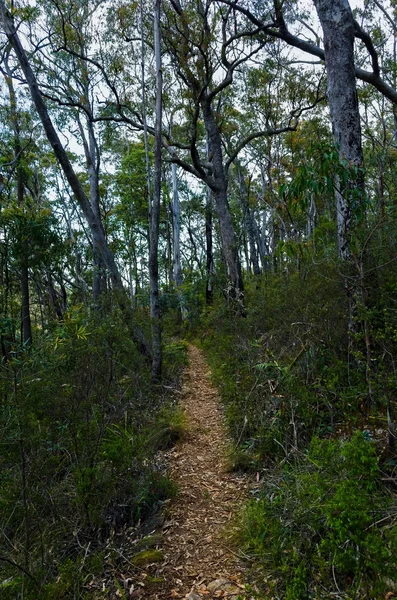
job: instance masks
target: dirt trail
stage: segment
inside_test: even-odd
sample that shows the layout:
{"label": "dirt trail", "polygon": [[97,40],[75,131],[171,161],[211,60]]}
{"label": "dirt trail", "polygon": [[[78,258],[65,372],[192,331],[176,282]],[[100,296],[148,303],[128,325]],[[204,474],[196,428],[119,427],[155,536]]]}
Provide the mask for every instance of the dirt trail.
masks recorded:
{"label": "dirt trail", "polygon": [[227,471],[227,441],[218,393],[211,384],[209,370],[201,353],[195,346],[189,346],[190,363],[185,378],[182,403],[188,420],[188,432],[185,440],[179,443],[172,453],[171,466],[171,475],[179,487],[179,494],[171,506],[164,528],[164,541],[161,548],[164,555],[164,562],[156,567],[157,575],[163,579],[162,589],[150,595],[150,600],[164,600],[168,598],[188,598],[195,600],[202,598],[223,598],[236,599],[239,592],[245,599],[240,563],[230,540],[233,519],[247,492],[247,480]]}

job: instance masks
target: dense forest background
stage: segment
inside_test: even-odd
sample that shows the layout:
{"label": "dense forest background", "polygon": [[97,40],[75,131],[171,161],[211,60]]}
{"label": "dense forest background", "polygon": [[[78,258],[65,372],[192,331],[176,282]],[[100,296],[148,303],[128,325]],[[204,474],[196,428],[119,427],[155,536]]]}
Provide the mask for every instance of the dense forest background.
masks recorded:
{"label": "dense forest background", "polygon": [[176,493],[157,452],[173,444],[184,429],[176,394],[186,357],[186,338],[203,348],[221,392],[233,447],[229,458],[234,468],[256,473],[261,486],[243,510],[238,545],[252,561],[252,576],[264,598],[391,598],[396,591],[397,513],[396,495],[397,195],[397,3],[393,0],[367,0],[351,7],[346,0],[245,0],[139,0],[38,0],[32,2],[0,0],[0,129],[0,434],[0,597],[40,600],[124,596],[116,578],[100,597],[88,588],[93,573],[115,572],[122,557],[119,538],[126,527],[139,527]]}

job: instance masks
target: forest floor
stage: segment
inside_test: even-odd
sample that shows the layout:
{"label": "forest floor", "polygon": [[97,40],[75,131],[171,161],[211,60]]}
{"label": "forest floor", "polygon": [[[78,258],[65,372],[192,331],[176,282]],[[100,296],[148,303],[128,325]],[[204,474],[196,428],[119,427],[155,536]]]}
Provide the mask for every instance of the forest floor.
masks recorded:
{"label": "forest floor", "polygon": [[200,350],[194,346],[189,346],[189,362],[184,379],[181,404],[187,418],[187,433],[171,452],[170,476],[178,484],[178,495],[167,508],[166,519],[162,527],[161,540],[157,548],[162,554],[162,561],[144,568],[145,578],[140,589],[135,589],[131,597],[140,597],[150,600],[164,600],[170,598],[188,598],[192,600],[215,598],[249,599],[243,584],[244,568],[233,543],[234,533],[237,526],[237,515],[248,492],[249,482],[246,478],[229,471],[227,457],[228,441],[225,431],[225,424],[218,393],[211,384],[209,369]]}

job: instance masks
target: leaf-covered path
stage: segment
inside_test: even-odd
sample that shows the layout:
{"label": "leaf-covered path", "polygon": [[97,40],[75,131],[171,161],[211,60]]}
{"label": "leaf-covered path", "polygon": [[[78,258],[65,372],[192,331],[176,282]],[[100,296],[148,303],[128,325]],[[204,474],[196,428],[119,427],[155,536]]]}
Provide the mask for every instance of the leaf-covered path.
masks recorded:
{"label": "leaf-covered path", "polygon": [[165,523],[163,547],[164,561],[157,569],[157,576],[163,579],[162,589],[149,596],[151,600],[164,600],[168,598],[189,598],[195,600],[202,598],[227,598],[234,600],[238,594],[245,598],[244,588],[241,582],[241,566],[230,541],[236,512],[243,502],[247,485],[246,480],[228,471],[226,455],[228,445],[218,393],[211,384],[209,369],[199,349],[189,346],[189,364],[184,383],[182,404],[188,421],[188,432],[186,438],[178,444],[172,453],[171,466],[171,475],[178,485],[179,493],[172,505]]}

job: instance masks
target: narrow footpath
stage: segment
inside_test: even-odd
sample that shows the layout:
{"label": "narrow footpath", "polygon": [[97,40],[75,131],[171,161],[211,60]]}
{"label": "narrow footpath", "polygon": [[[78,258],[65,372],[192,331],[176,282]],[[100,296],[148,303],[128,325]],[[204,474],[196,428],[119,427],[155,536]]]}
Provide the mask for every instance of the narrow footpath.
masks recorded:
{"label": "narrow footpath", "polygon": [[211,384],[209,369],[199,349],[193,346],[189,346],[189,362],[184,382],[182,405],[186,414],[188,425],[187,437],[178,444],[172,452],[171,477],[179,486],[179,494],[171,505],[163,528],[164,540],[161,548],[164,558],[162,564],[157,566],[156,575],[163,580],[162,587],[150,596],[150,600],[164,600],[168,598],[187,598],[191,600],[206,598],[248,599],[242,580],[242,566],[233,547],[233,530],[236,526],[235,518],[247,492],[247,480],[227,470],[227,441],[223,416],[218,393]]}

